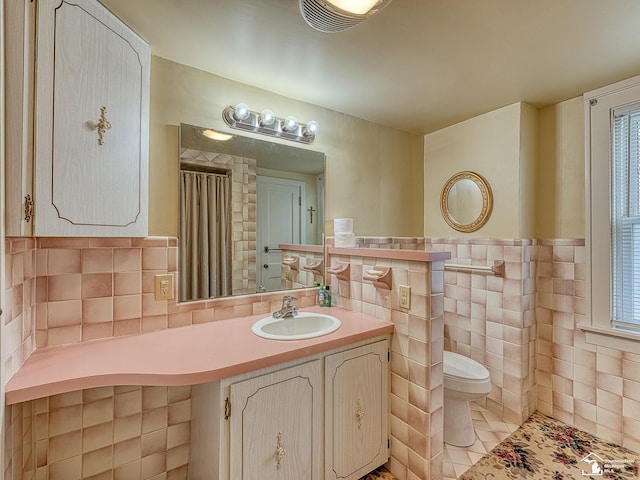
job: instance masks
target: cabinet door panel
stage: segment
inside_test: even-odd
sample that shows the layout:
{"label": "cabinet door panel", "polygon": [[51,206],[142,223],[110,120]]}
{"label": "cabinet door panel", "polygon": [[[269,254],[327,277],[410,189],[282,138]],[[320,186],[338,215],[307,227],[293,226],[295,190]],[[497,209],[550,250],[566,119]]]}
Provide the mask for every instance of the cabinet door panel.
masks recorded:
{"label": "cabinet door panel", "polygon": [[[230,385],[232,407],[230,435],[231,478],[235,480],[313,480],[319,478],[322,428],[321,418],[322,406],[320,361],[305,364]],[[279,446],[281,457],[278,465],[278,454]]]}
{"label": "cabinet door panel", "polygon": [[144,42],[96,2],[83,0],[72,3],[43,0],[39,3],[38,62],[36,98],[36,235],[146,235],[147,225],[149,51]]}
{"label": "cabinet door panel", "polygon": [[325,478],[338,479],[357,479],[384,463],[388,458],[388,343],[384,341],[331,355],[326,357],[325,364],[325,422]]}

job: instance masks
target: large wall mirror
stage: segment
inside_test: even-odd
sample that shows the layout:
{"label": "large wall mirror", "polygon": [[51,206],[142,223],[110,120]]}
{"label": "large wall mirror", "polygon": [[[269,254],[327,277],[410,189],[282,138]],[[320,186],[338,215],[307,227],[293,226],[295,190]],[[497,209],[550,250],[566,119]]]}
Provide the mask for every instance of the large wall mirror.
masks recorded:
{"label": "large wall mirror", "polygon": [[323,263],[324,191],[325,155],[320,152],[256,139],[193,125],[180,124],[179,249],[179,302],[281,290],[310,286],[320,277]]}
{"label": "large wall mirror", "polygon": [[445,184],[441,194],[441,209],[444,220],[454,229],[461,232],[473,232],[482,227],[487,221],[492,211],[493,197],[489,184],[483,177],[476,173],[468,171],[463,171],[452,176]]}

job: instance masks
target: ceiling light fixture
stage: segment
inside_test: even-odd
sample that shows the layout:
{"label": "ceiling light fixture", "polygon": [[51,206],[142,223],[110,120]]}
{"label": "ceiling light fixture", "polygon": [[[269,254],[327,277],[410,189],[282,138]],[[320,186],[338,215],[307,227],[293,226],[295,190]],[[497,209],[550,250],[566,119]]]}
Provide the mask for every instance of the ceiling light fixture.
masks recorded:
{"label": "ceiling light fixture", "polygon": [[361,23],[387,6],[393,0],[299,0],[300,9],[304,19],[312,28],[325,33],[333,33],[343,31],[353,27]]}
{"label": "ceiling light fixture", "polygon": [[232,128],[281,138],[302,143],[311,144],[314,140],[319,128],[319,123],[313,120],[301,126],[295,116],[288,116],[285,118],[279,118],[270,110],[264,110],[260,113],[254,112],[244,103],[240,103],[235,107],[229,106],[224,109],[222,113],[222,117],[226,124]]}
{"label": "ceiling light fixture", "polygon": [[220,141],[227,141],[234,137],[233,136],[233,135],[223,133],[215,130],[207,129],[201,129],[200,132],[203,136],[213,140]]}

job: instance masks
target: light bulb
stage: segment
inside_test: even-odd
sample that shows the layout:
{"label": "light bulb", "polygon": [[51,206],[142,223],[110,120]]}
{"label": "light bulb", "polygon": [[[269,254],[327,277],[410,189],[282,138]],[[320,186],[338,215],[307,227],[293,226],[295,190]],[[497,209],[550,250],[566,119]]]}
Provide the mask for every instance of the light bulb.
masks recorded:
{"label": "light bulb", "polygon": [[229,140],[234,137],[232,136],[234,135],[227,134],[214,130],[209,129],[205,129],[201,131],[202,135],[210,139],[218,141],[225,141]]}
{"label": "light bulb", "polygon": [[235,120],[240,121],[246,120],[250,115],[251,111],[248,105],[244,103],[240,103],[235,106],[235,107],[233,116]]}
{"label": "light bulb", "polygon": [[319,129],[319,125],[317,121],[312,120],[308,122],[307,122],[306,126],[303,128],[303,132],[302,132],[305,137],[310,137],[315,136],[315,135]]}
{"label": "light bulb", "polygon": [[261,112],[259,119],[259,122],[260,126],[270,126],[274,123],[276,118],[274,114],[271,110],[266,109]]}
{"label": "light bulb", "polygon": [[327,0],[332,4],[337,7],[345,11],[355,14],[361,15],[365,14],[371,10],[375,6],[379,3],[379,0]]}
{"label": "light bulb", "polygon": [[287,132],[291,132],[295,131],[298,127],[298,120],[293,116],[287,116],[284,121],[282,127],[283,130]]}

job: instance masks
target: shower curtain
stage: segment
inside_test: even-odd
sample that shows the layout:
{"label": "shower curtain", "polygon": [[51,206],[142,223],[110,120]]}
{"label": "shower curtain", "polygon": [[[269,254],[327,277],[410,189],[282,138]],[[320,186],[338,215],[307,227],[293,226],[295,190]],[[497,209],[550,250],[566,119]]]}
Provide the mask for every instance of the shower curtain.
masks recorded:
{"label": "shower curtain", "polygon": [[179,241],[180,297],[181,301],[227,296],[232,294],[231,184],[229,176],[211,173],[181,170],[180,175],[181,186],[180,191],[180,213],[181,217]]}

